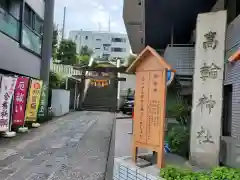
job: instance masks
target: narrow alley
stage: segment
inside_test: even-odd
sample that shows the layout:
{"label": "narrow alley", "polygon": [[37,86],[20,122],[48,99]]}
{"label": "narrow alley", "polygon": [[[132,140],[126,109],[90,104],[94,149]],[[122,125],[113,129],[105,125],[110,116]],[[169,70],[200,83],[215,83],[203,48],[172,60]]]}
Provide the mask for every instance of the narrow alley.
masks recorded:
{"label": "narrow alley", "polygon": [[0,180],[83,180],[103,180],[105,175],[109,146],[111,137],[114,114],[103,112],[75,112],[47,123],[42,124],[41,128],[35,129],[31,129],[28,133],[20,135],[12,139],[0,139]]}

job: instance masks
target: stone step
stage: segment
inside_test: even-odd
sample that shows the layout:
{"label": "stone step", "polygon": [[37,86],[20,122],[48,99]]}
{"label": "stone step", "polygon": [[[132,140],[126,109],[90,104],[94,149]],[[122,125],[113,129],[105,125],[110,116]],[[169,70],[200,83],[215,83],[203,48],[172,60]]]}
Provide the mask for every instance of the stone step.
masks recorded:
{"label": "stone step", "polygon": [[85,110],[92,111],[104,111],[108,112],[112,111],[112,107],[108,106],[97,106],[83,105],[83,109]]}

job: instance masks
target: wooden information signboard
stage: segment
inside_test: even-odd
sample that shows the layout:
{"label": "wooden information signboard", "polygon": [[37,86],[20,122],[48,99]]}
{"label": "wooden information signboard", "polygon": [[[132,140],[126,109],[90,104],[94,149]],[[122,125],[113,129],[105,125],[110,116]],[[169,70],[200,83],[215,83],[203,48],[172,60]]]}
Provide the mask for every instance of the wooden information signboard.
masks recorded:
{"label": "wooden information signboard", "polygon": [[155,50],[148,46],[140,53],[140,54],[127,70],[127,72],[136,72],[136,87],[135,94],[134,117],[133,140],[133,159],[136,163],[137,158],[137,154],[138,148],[143,148],[151,150],[157,152],[157,164],[159,168],[162,168],[164,164],[164,134],[166,103],[167,71],[174,71],[171,67]]}

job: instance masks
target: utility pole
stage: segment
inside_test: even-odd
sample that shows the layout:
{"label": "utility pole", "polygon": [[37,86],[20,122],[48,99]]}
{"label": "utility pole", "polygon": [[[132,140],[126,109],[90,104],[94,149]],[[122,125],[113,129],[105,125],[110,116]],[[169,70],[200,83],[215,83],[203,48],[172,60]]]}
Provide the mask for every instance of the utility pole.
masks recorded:
{"label": "utility pole", "polygon": [[48,99],[47,101],[48,94],[49,80],[50,64],[52,56],[52,45],[53,33],[54,13],[54,9],[55,1],[53,0],[49,0],[45,2],[45,9],[44,16],[48,18],[45,18],[44,21],[44,30],[43,39],[42,56],[41,65],[40,76],[43,81],[43,91],[45,92],[45,96],[44,97],[41,101],[41,105],[40,103],[41,108],[43,108],[43,112],[40,114],[39,112],[38,116],[43,117],[47,115]]}
{"label": "utility pole", "polygon": [[111,32],[111,23],[110,14],[109,16],[108,29],[109,32]]}
{"label": "utility pole", "polygon": [[64,7],[64,13],[63,18],[63,22],[62,35],[62,39],[61,40],[65,39],[64,38],[65,31],[65,27],[66,13],[66,7]]}

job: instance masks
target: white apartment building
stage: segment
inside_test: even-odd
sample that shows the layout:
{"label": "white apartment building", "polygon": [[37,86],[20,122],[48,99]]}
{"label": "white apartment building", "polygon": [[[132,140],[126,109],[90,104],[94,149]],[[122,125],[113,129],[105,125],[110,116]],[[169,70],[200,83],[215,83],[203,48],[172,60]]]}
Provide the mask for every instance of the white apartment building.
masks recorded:
{"label": "white apartment building", "polygon": [[127,34],[115,33],[108,32],[88,31],[71,31],[69,35],[69,39],[70,39],[76,43],[77,49],[77,53],[79,53],[82,46],[87,46],[94,51],[94,56],[99,58],[104,57],[110,59],[118,58],[125,59],[129,56],[131,49]]}

